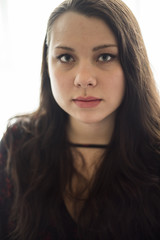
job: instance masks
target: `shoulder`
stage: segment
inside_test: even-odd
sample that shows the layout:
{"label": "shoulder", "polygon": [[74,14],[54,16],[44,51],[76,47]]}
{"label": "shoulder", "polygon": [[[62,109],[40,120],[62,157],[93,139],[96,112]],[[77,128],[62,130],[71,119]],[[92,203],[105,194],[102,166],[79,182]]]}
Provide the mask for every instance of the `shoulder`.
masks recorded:
{"label": "shoulder", "polygon": [[[7,128],[7,129],[2,138],[0,142],[0,178],[2,178],[2,176],[4,180],[4,175],[8,174],[7,173],[7,170],[9,163],[13,158],[15,153],[21,148],[21,144],[28,140],[29,138],[29,130],[27,133],[27,128],[25,131],[24,122],[20,121],[16,121],[14,124],[10,124]],[[1,185],[1,180],[0,183]]]}
{"label": "shoulder", "polygon": [[8,173],[7,172],[7,157],[8,159],[7,154],[8,156],[5,146],[4,147],[3,143],[1,140],[0,147],[0,204],[4,203],[7,197],[11,196],[10,195],[11,184]]}
{"label": "shoulder", "polygon": [[11,154],[14,150],[12,149],[16,149],[16,146],[18,146],[20,138],[21,138],[22,132],[18,125],[16,123],[7,128],[6,132],[5,132],[3,137],[0,142],[0,204],[1,204],[6,201],[6,199],[10,197],[11,193],[11,188],[12,183],[8,169],[9,162],[9,158],[11,158]]}
{"label": "shoulder", "polygon": [[8,160],[8,155],[9,155],[6,143],[6,135],[4,135],[4,136],[0,142],[0,239],[7,239],[3,237],[6,235],[8,226],[8,220],[9,212],[11,207],[13,194],[13,183],[11,179],[10,175],[7,170]]}
{"label": "shoulder", "polygon": [[[27,154],[23,151],[26,144],[32,137],[32,133],[29,121],[27,122],[22,119],[17,121],[16,121],[8,126],[6,131],[3,136],[0,142],[0,238],[1,240],[1,235],[2,233],[2,237],[7,232],[8,220],[9,214],[10,216],[11,207],[14,201],[14,199],[16,192],[15,190],[16,186],[16,182],[17,174],[15,177],[15,172],[18,171],[19,167],[19,162],[22,162],[22,166],[23,166],[22,170],[24,170],[25,166],[23,159],[24,159],[26,155]],[[25,171],[20,171],[23,172]]]}
{"label": "shoulder", "polygon": [[23,144],[24,143],[29,139],[31,138],[32,134],[30,121],[25,118],[21,118],[19,119],[14,121],[14,123],[11,122],[8,126],[6,131],[1,141],[1,151],[6,152],[10,154],[10,153],[14,154],[13,153],[17,152],[18,148],[19,150]]}

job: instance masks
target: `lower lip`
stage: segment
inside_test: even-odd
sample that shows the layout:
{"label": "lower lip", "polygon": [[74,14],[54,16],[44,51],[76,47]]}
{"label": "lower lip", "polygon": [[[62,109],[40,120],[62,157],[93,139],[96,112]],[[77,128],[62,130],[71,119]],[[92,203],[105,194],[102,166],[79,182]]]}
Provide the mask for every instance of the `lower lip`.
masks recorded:
{"label": "lower lip", "polygon": [[96,100],[86,101],[74,100],[74,102],[78,107],[83,108],[92,108],[98,106],[100,104],[101,100]]}

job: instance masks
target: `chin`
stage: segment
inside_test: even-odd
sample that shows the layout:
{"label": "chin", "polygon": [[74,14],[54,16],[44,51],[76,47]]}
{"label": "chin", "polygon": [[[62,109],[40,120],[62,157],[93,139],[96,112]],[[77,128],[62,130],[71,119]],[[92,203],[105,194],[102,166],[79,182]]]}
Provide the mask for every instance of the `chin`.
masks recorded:
{"label": "chin", "polygon": [[97,124],[103,122],[104,118],[100,118],[96,117],[97,118],[93,117],[78,117],[80,118],[76,118],[74,119],[82,123],[87,124]]}
{"label": "chin", "polygon": [[101,124],[108,123],[112,124],[110,123],[114,122],[116,114],[115,110],[114,112],[109,112],[105,114],[97,114],[97,116],[94,112],[94,114],[87,114],[81,115],[83,114],[76,116],[72,116],[74,119],[80,122],[82,122],[86,124],[99,124],[97,123]]}

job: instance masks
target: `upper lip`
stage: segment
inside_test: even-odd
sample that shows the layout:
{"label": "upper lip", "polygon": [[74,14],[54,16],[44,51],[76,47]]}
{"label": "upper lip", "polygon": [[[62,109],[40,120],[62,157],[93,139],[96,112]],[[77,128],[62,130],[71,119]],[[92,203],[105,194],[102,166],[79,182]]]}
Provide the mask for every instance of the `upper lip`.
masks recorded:
{"label": "upper lip", "polygon": [[75,101],[93,101],[100,100],[102,99],[98,98],[92,96],[82,97],[81,96],[73,99]]}

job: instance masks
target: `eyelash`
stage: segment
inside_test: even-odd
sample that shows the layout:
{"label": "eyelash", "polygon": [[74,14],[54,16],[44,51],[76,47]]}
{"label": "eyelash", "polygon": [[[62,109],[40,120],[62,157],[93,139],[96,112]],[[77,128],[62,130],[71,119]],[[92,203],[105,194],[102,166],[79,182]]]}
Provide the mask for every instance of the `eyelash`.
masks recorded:
{"label": "eyelash", "polygon": [[106,62],[104,63],[112,61],[115,57],[116,59],[116,55],[104,53],[105,54],[101,54],[98,58],[99,60],[100,57],[104,57],[104,56],[108,58],[109,56],[110,58],[110,59],[106,61],[99,61],[102,62]]}
{"label": "eyelash", "polygon": [[[61,63],[65,64],[74,62],[74,58],[69,54],[62,54],[56,57]],[[100,54],[97,59],[96,62],[98,62],[98,59],[101,57],[108,56],[106,57],[110,57],[110,59],[106,61],[99,61],[99,62],[106,63],[112,61],[115,57],[116,59],[116,55],[111,54],[107,53],[102,53],[104,54]],[[68,61],[64,62],[66,61],[62,61],[62,57],[66,57],[69,58]]]}
{"label": "eyelash", "polygon": [[[69,54],[62,54],[56,57],[60,62],[65,64],[71,62],[69,61],[67,61],[65,62],[61,60],[63,56],[64,57],[65,56],[66,58],[66,56],[73,59],[74,58]],[[75,60],[72,61],[73,62]]]}

